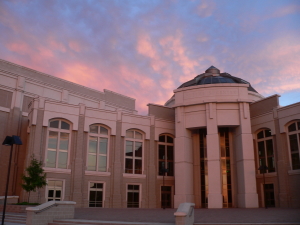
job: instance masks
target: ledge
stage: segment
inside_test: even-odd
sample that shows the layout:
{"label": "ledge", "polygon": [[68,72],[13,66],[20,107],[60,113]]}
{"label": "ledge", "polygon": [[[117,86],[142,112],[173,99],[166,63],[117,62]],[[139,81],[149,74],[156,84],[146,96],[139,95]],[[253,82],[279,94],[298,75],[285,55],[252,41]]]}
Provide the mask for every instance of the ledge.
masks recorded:
{"label": "ledge", "polygon": [[0,105],[0,111],[7,112],[9,113],[10,111],[10,109],[5,107],[1,107]]}
{"label": "ledge", "polygon": [[[267,177],[276,177],[277,176],[277,172],[273,172],[271,173],[265,173],[264,176]],[[256,174],[256,178],[263,178],[263,174]]]}
{"label": "ledge", "polygon": [[128,178],[142,178],[142,179],[146,178],[146,175],[142,174],[133,174],[123,173],[123,177]]}
{"label": "ledge", "polygon": [[[7,196],[7,199],[19,199],[19,196]],[[0,200],[5,199],[5,196],[0,196]]]}
{"label": "ledge", "polygon": [[[164,180],[175,180],[175,177],[173,176],[166,176],[165,175]],[[163,180],[163,176],[157,176],[157,179],[162,180]]]}
{"label": "ledge", "polygon": [[40,211],[47,208],[51,207],[55,205],[74,205],[77,203],[73,201],[50,201],[45,203],[44,203],[41,205],[34,207],[28,207],[27,206],[26,211],[31,211],[35,212]]}
{"label": "ledge", "polygon": [[85,175],[100,176],[109,176],[112,174],[109,172],[104,172],[90,171],[85,171]]}
{"label": "ledge", "polygon": [[289,170],[288,173],[290,175],[300,175],[300,169],[296,170]]}
{"label": "ledge", "polygon": [[49,173],[54,173],[67,174],[71,174],[71,169],[65,169],[53,168],[43,167],[44,171],[44,172]]}

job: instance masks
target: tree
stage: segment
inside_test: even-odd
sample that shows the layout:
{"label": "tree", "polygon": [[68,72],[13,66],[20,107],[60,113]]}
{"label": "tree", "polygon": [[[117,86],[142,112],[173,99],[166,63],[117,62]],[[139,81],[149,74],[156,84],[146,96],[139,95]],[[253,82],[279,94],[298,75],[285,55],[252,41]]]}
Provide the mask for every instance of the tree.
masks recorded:
{"label": "tree", "polygon": [[29,203],[30,194],[33,190],[34,192],[38,189],[43,187],[47,184],[46,181],[46,175],[42,167],[42,162],[37,160],[34,156],[35,155],[32,155],[30,165],[25,169],[27,173],[28,176],[27,177],[24,173],[22,176],[23,184],[21,184],[22,188],[28,193],[28,201]]}

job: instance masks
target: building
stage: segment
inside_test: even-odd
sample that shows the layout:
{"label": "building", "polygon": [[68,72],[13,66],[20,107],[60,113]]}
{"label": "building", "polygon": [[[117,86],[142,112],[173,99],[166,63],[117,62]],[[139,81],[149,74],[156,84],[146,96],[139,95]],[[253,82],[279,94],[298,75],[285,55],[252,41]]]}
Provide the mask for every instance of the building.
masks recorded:
{"label": "building", "polygon": [[[145,208],[176,207],[183,202],[194,202],[197,208],[222,208],[233,207],[248,208],[263,207],[267,201],[268,207],[300,207],[300,158],[300,102],[289,106],[279,107],[278,94],[264,98],[246,81],[212,67],[174,90],[174,94],[164,105],[148,104],[149,116],[137,115],[134,99],[108,90],[101,92],[5,61],[0,59],[0,138],[4,139],[6,135],[19,135],[24,145],[14,147],[14,151],[9,190],[9,195],[18,195],[22,201],[27,199],[27,194],[20,187],[21,175],[29,163],[31,154],[43,162],[43,167],[47,175],[47,186],[31,195],[31,201],[43,202],[53,200],[68,200],[75,201],[77,207],[106,207],[115,208],[136,207]],[[4,195],[9,154],[8,147],[0,146],[0,195]],[[269,167],[263,174],[257,169],[261,166]],[[263,189],[263,175],[265,179],[265,196]]]}

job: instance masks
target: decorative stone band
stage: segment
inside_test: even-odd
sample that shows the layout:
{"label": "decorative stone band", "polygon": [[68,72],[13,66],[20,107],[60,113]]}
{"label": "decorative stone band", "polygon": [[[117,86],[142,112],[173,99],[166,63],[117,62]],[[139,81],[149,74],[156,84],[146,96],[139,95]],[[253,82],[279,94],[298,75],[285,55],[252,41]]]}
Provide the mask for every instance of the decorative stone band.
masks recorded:
{"label": "decorative stone band", "polygon": [[32,225],[30,224],[41,225],[48,225],[48,223],[53,222],[54,219],[73,219],[74,217],[75,206],[76,202],[70,201],[50,201],[35,207],[28,207],[26,208],[27,214],[26,225]]}
{"label": "decorative stone band", "polygon": [[194,210],[195,204],[193,203],[181,203],[178,208],[176,212],[174,213],[175,219],[175,221],[176,225],[193,225],[194,223]]}
{"label": "decorative stone band", "polygon": [[[7,203],[9,204],[18,203],[19,196],[7,196]],[[4,204],[4,202],[5,196],[0,196],[0,204]]]}

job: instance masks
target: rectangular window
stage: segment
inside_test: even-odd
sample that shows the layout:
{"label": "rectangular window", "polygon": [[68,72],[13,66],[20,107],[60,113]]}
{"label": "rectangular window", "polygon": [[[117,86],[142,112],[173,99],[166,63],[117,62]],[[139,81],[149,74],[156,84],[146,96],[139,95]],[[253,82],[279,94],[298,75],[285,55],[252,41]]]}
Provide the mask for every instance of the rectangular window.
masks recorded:
{"label": "rectangular window", "polygon": [[125,173],[131,173],[138,174],[142,174],[142,156],[143,152],[142,147],[142,142],[130,141],[126,141],[126,145],[125,162]]}
{"label": "rectangular window", "polygon": [[103,207],[103,183],[97,183],[91,182],[89,188],[89,207]]}
{"label": "rectangular window", "polygon": [[161,186],[161,208],[172,208],[172,187],[170,186]]}
{"label": "rectangular window", "polygon": [[140,201],[140,185],[128,185],[127,188],[127,208],[139,208],[140,206],[139,199]]}
{"label": "rectangular window", "polygon": [[165,135],[161,135],[159,136],[158,153],[158,175],[161,176],[174,176],[174,163],[173,165],[174,157],[174,149],[173,138],[169,136]]}
{"label": "rectangular window", "polygon": [[48,180],[47,183],[47,201],[62,201],[63,199],[63,181],[59,180]]}

